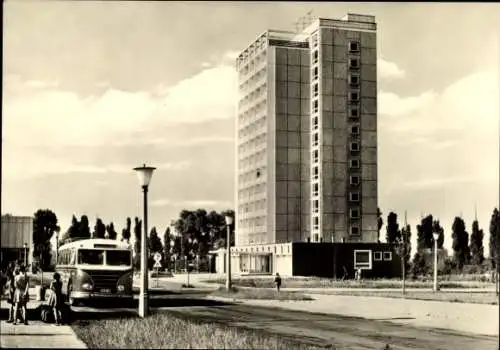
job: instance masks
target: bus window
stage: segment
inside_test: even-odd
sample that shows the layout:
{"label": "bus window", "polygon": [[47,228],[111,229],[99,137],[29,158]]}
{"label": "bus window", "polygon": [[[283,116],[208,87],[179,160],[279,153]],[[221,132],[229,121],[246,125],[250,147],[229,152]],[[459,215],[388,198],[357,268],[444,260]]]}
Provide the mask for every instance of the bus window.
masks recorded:
{"label": "bus window", "polygon": [[69,264],[71,265],[75,265],[76,259],[76,254],[75,249],[73,249],[70,251],[71,257]]}
{"label": "bus window", "polygon": [[78,264],[98,265],[102,265],[104,261],[104,252],[105,251],[101,250],[80,249],[78,252]]}
{"label": "bus window", "polygon": [[107,265],[116,266],[130,266],[131,264],[131,256],[130,251],[121,250],[117,250],[113,251],[110,250],[106,251],[106,261]]}

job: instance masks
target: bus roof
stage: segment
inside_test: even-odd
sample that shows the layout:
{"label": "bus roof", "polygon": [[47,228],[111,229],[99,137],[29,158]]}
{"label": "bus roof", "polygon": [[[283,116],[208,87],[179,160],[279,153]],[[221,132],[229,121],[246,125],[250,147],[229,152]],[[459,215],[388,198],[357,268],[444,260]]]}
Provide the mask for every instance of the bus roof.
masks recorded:
{"label": "bus roof", "polygon": [[83,239],[74,241],[60,246],[59,250],[71,248],[80,248],[91,249],[95,248],[108,249],[119,249],[130,250],[132,246],[128,243],[123,242],[111,239],[93,238],[95,239]]}

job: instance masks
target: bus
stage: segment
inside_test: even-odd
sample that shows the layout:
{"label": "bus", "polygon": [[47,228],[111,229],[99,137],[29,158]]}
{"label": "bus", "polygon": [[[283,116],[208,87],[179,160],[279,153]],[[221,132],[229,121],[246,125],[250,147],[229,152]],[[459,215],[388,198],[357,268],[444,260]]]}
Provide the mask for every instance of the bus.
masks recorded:
{"label": "bus", "polygon": [[130,244],[107,239],[84,239],[67,243],[59,247],[56,270],[60,274],[63,285],[63,291],[71,305],[77,305],[86,301],[98,299],[122,299],[127,302],[133,299],[133,292],[132,287],[133,281],[132,248]]}

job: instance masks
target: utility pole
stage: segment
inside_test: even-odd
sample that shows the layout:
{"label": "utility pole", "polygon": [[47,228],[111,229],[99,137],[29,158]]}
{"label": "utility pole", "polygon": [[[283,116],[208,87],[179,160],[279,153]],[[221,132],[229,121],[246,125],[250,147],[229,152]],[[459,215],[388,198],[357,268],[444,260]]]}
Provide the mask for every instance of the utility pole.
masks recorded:
{"label": "utility pole", "polygon": [[407,230],[407,212],[405,209],[405,220],[404,224],[402,242],[403,240],[403,252],[401,257],[402,261],[402,283],[403,295],[405,295],[405,291],[406,265],[406,237],[408,233]]}

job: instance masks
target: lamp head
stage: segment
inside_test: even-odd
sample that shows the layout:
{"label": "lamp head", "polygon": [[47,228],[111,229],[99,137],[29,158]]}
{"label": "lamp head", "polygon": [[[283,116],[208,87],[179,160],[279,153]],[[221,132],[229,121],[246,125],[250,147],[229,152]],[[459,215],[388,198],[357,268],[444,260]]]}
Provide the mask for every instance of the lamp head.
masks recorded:
{"label": "lamp head", "polygon": [[433,233],[434,240],[438,241],[436,240],[438,240],[440,235],[438,234],[440,233],[434,232]]}
{"label": "lamp head", "polygon": [[147,166],[144,163],[143,166],[134,168],[134,169],[137,173],[139,181],[139,183],[141,187],[145,187],[149,186],[153,172],[156,168]]}
{"label": "lamp head", "polygon": [[233,217],[229,216],[225,216],[225,219],[226,225],[231,225],[233,222]]}
{"label": "lamp head", "polygon": [[28,245],[25,241],[25,243],[23,243],[23,247],[26,248],[28,247]]}

